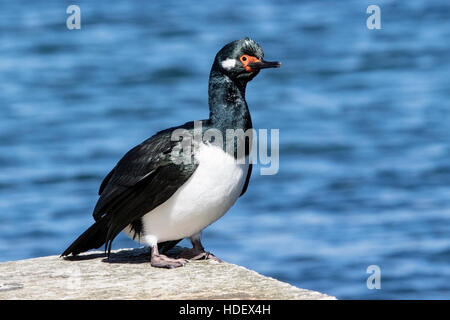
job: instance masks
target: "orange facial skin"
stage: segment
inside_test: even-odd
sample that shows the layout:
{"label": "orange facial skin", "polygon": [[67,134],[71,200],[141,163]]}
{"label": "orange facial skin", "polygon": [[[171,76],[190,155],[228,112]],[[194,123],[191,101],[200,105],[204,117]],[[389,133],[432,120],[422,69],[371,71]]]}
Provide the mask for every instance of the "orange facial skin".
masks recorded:
{"label": "orange facial skin", "polygon": [[244,54],[244,55],[241,56],[240,59],[241,62],[247,72],[252,72],[256,70],[251,69],[248,65],[252,63],[260,62],[262,61],[257,58],[256,57]]}

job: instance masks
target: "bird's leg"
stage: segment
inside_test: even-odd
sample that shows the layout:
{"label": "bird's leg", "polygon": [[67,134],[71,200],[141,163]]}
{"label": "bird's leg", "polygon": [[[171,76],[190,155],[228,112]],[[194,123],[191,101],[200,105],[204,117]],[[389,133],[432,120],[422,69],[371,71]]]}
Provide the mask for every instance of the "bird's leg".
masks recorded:
{"label": "bird's leg", "polygon": [[218,262],[222,262],[222,260],[218,258],[209,252],[205,251],[204,248],[201,243],[201,233],[198,233],[190,237],[191,242],[193,246],[194,247],[190,249],[186,249],[180,252],[179,257],[180,257],[191,260],[198,260],[205,259],[203,260],[210,259]]}
{"label": "bird's leg", "polygon": [[168,268],[170,269],[179,267],[183,266],[188,262],[186,259],[182,258],[177,259],[173,258],[170,258],[165,255],[161,254],[159,254],[158,247],[157,245],[153,245],[151,248],[151,265],[154,267],[164,268]]}

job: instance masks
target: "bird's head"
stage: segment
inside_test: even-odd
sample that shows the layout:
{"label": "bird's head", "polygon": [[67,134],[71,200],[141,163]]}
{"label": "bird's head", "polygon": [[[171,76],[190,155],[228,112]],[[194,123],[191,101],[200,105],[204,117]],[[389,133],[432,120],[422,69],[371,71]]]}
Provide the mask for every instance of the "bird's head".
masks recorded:
{"label": "bird's head", "polygon": [[261,47],[255,41],[245,37],[244,39],[232,41],[226,45],[217,53],[214,63],[221,72],[229,77],[233,80],[237,80],[245,83],[252,80],[257,75],[261,69],[268,68],[277,68],[281,66],[281,62],[271,62],[263,60],[264,53]]}

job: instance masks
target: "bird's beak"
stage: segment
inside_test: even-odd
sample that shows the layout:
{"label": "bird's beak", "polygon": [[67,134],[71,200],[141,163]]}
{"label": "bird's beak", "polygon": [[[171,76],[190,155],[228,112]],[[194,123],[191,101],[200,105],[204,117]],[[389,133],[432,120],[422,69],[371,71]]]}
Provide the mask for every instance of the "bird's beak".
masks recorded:
{"label": "bird's beak", "polygon": [[268,68],[277,68],[281,67],[281,63],[276,61],[273,61],[275,62],[261,60],[261,61],[254,62],[247,65],[253,70],[258,70]]}

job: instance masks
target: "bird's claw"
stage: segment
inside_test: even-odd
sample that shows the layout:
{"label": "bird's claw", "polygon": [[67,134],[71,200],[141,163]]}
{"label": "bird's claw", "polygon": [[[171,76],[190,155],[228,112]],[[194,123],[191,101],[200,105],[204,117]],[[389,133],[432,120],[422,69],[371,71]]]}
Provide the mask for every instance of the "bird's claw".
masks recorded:
{"label": "bird's claw", "polygon": [[189,262],[189,260],[182,258],[174,259],[176,258],[170,258],[164,255],[160,254],[152,256],[151,261],[151,265],[154,267],[171,269],[184,266],[185,264]]}
{"label": "bird's claw", "polygon": [[224,262],[208,251],[202,251],[194,249],[186,249],[182,251],[181,251],[178,257],[181,257],[190,260],[212,260],[218,262]]}

